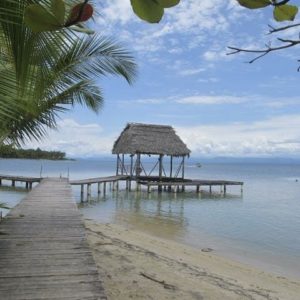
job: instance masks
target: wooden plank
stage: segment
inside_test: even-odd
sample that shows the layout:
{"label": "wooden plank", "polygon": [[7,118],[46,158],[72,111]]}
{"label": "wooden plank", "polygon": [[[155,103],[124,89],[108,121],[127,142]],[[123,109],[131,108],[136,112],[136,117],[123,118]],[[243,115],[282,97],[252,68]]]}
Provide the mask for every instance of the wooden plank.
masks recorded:
{"label": "wooden plank", "polygon": [[65,300],[97,300],[106,298],[92,254],[86,239],[84,226],[75,202],[72,196],[71,186],[66,179],[48,179],[42,181],[25,199],[18,204],[0,224],[0,282],[0,300],[56,300],[60,299]]}

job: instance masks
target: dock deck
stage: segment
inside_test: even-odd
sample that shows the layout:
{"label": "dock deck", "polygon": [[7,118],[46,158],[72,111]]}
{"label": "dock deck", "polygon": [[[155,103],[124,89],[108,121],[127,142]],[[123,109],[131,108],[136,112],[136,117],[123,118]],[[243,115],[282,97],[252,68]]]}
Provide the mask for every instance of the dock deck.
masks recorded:
{"label": "dock deck", "polygon": [[173,190],[174,194],[175,193],[179,191],[181,186],[181,191],[184,191],[186,187],[194,187],[196,188],[196,192],[199,193],[200,192],[200,188],[204,186],[208,186],[209,187],[209,191],[211,194],[212,190],[212,186],[220,186],[222,190],[222,192],[225,196],[227,190],[227,186],[240,186],[241,188],[241,193],[243,190],[243,185],[244,183],[239,181],[217,180],[205,180],[195,179],[193,180],[189,179],[191,180],[187,180],[179,181],[181,180],[173,181],[138,181],[139,184],[147,186],[147,190],[149,194],[150,193],[153,187],[157,187],[158,189],[162,189],[162,187],[169,190],[169,191]]}
{"label": "dock deck", "polygon": [[55,300],[97,300],[106,298],[92,254],[87,242],[83,222],[72,195],[71,187],[66,179],[48,179],[43,181],[29,193],[27,197],[18,204],[0,224],[0,300]]}
{"label": "dock deck", "polygon": [[31,189],[33,185],[33,183],[38,183],[43,179],[40,177],[20,176],[12,175],[6,175],[0,174],[0,187],[2,184],[2,180],[4,180],[11,181],[11,185],[15,187],[15,183],[18,182],[25,183],[26,185],[26,189]]}

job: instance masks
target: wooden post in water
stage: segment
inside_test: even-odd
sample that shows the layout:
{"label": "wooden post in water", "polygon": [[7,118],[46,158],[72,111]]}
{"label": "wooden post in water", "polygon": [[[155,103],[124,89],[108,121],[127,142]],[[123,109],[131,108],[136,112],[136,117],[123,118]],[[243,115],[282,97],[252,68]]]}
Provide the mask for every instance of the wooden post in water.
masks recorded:
{"label": "wooden post in water", "polygon": [[30,182],[29,185],[29,189],[32,189],[32,182]]}
{"label": "wooden post in water", "polygon": [[[161,153],[159,156],[159,181],[161,184],[162,180],[163,166],[163,156]],[[162,192],[162,185],[158,185],[158,192]]]}
{"label": "wooden post in water", "polygon": [[151,189],[152,191],[151,186],[148,182],[147,187],[147,192],[150,193],[151,193]]}
{"label": "wooden post in water", "polygon": [[224,183],[224,196],[226,196],[226,192],[228,191],[226,191],[227,187]]}
{"label": "wooden post in water", "polygon": [[196,192],[199,193],[200,191],[200,186],[198,184],[196,187]]}
{"label": "wooden post in water", "polygon": [[12,180],[12,187],[15,187],[15,182],[16,181]]}
{"label": "wooden post in water", "polygon": [[243,195],[243,184],[241,184],[241,195]]}
{"label": "wooden post in water", "polygon": [[91,184],[87,184],[87,200],[90,200],[91,196]]}
{"label": "wooden post in water", "polygon": [[106,192],[106,182],[103,182],[103,193],[105,196]]}
{"label": "wooden post in water", "polygon": [[97,192],[99,196],[101,192],[101,184],[102,183],[98,182],[98,185]]}
{"label": "wooden post in water", "polygon": [[81,184],[81,188],[80,199],[82,203],[84,200],[84,184]]}
{"label": "wooden post in water", "polygon": [[210,184],[209,189],[209,193],[212,194],[212,186]]}
{"label": "wooden post in water", "polygon": [[0,187],[2,184],[2,179],[0,179]]}

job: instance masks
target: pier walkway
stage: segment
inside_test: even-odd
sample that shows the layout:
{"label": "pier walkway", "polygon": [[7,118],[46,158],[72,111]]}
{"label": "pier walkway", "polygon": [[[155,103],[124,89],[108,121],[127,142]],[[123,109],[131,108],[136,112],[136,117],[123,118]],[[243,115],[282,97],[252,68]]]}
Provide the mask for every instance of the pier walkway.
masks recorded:
{"label": "pier walkway", "polygon": [[18,204],[0,224],[0,300],[59,300],[93,300],[106,299],[94,260],[86,239],[84,225],[72,195],[71,187],[66,179],[45,179],[31,191],[25,199]]}
{"label": "pier walkway", "polygon": [[32,189],[33,183],[38,183],[43,179],[40,177],[34,177],[22,176],[8,175],[4,175],[0,174],[0,187],[2,184],[2,180],[11,181],[11,186],[13,186],[14,187],[16,182],[26,183],[26,189]]}

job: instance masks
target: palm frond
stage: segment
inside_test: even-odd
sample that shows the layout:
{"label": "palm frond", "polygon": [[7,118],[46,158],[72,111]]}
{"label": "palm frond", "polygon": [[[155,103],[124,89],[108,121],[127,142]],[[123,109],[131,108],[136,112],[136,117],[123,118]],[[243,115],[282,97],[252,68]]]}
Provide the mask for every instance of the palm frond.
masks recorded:
{"label": "palm frond", "polygon": [[[97,113],[101,108],[103,103],[101,90],[96,83],[101,76],[114,75],[124,77],[131,85],[136,75],[136,65],[132,56],[113,40],[97,35],[91,37],[76,34],[69,30],[62,30],[58,32],[50,32],[35,34],[23,23],[24,9],[28,3],[41,3],[46,6],[50,7],[51,2],[47,0],[1,0],[0,5],[0,142],[13,142],[18,144],[33,139],[39,140],[46,134],[47,128],[55,128],[58,115],[77,104],[83,105]],[[70,0],[68,4],[75,3]]]}

